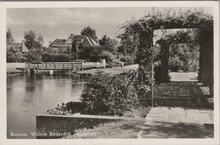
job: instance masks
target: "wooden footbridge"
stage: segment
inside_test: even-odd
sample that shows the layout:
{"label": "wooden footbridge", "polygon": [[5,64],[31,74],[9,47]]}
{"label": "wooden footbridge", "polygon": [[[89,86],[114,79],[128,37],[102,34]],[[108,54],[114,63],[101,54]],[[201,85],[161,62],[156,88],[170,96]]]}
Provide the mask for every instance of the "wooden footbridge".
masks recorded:
{"label": "wooden footbridge", "polygon": [[50,62],[48,63],[42,63],[38,64],[28,63],[25,64],[25,68],[28,69],[43,70],[69,70],[82,69],[82,62],[56,62],[50,63]]}
{"label": "wooden footbridge", "polygon": [[25,63],[25,68],[28,72],[36,74],[35,73],[43,72],[47,72],[49,71],[50,73],[54,71],[78,71],[82,69],[82,62],[50,62],[46,63],[41,63],[37,64],[31,63]]}

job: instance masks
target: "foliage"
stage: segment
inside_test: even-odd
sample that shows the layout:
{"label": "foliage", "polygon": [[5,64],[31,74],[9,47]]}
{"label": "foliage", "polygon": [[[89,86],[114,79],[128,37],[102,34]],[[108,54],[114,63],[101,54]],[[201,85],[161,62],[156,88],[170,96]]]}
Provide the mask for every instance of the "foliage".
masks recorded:
{"label": "foliage", "polygon": [[33,49],[42,49],[42,47],[43,37],[41,35],[37,37],[37,35],[34,31],[30,30],[31,31],[25,32],[24,36],[25,42],[26,47],[30,50]]}
{"label": "foliage", "polygon": [[120,35],[117,37],[121,40],[120,42],[120,46],[118,48],[118,52],[120,52],[126,56],[129,55],[131,56],[134,55],[137,50],[137,48],[138,42],[136,38],[131,35],[127,33],[125,33]]}
{"label": "foliage", "polygon": [[199,60],[199,50],[198,46],[191,44],[178,44],[176,45],[172,45],[172,47],[170,47],[170,52],[169,65],[169,69],[172,71],[176,71],[180,70],[187,71],[196,71],[198,70]]}
{"label": "foliage", "polygon": [[86,105],[84,103],[80,102],[71,102],[73,101],[65,103],[60,104],[56,104],[58,105],[53,109],[48,109],[47,112],[48,114],[57,115],[65,115],[69,113],[73,114],[76,113],[82,112],[86,109]]}
{"label": "foliage", "polygon": [[84,59],[88,61],[95,62],[97,62],[101,60],[102,59],[106,59],[107,62],[112,62],[113,60],[113,54],[111,52],[105,51],[102,50],[102,47],[97,46],[95,47],[90,46],[88,47],[80,47],[79,50],[79,59]]}
{"label": "foliage", "polygon": [[38,63],[40,63],[42,60],[42,52],[36,49],[32,49],[28,51],[27,56],[27,62]]}
{"label": "foliage", "polygon": [[182,70],[183,66],[184,66],[183,63],[178,56],[173,56],[175,57],[171,57],[169,60],[169,69],[173,72],[177,72],[178,70]]}
{"label": "foliage", "polygon": [[202,23],[203,24],[207,26],[213,27],[213,19],[211,15],[206,14],[201,10],[190,10],[184,11],[180,9],[179,11],[175,10],[176,9],[163,10],[154,8],[150,14],[150,10],[142,19],[136,20],[132,20],[123,25],[122,30],[123,28],[123,35],[131,36],[134,38],[132,38],[135,43],[137,48],[136,55],[136,61],[139,65],[139,70],[140,82],[146,84],[151,84],[153,80],[152,80],[150,76],[152,75],[151,71],[152,57],[154,55],[153,42],[153,31],[156,29],[180,28],[193,28],[200,27]]}
{"label": "foliage", "polygon": [[105,35],[99,40],[100,47],[101,45],[103,49],[110,52],[114,52],[116,48],[118,42],[116,41],[118,40],[112,39],[110,38]]}
{"label": "foliage", "polygon": [[48,114],[55,115],[66,115],[68,112],[66,108],[66,104],[64,103],[60,104],[62,105],[57,104],[57,105],[58,106],[53,109],[48,109],[47,112]]}
{"label": "foliage", "polygon": [[130,56],[126,56],[128,57],[122,57],[121,56],[120,61],[125,62],[125,65],[129,65],[134,64],[134,58]]}
{"label": "foliage", "polygon": [[14,39],[13,37],[10,29],[8,29],[6,33],[6,43],[7,45],[13,43]]}
{"label": "foliage", "polygon": [[26,57],[26,53],[22,53],[17,51],[11,50],[7,50],[6,54],[7,56],[7,62],[25,62],[27,58]]}
{"label": "foliage", "polygon": [[54,54],[44,53],[42,56],[42,61],[45,62],[69,62],[74,60],[78,58],[77,57],[76,53],[72,53],[68,54],[64,53]]}
{"label": "foliage", "polygon": [[[164,34],[164,35],[161,39],[157,40],[157,44],[159,44],[161,50],[159,54],[158,54],[161,60],[161,63],[164,63],[164,61],[168,61],[168,57],[169,59],[169,69],[172,71],[177,71],[179,70],[188,71],[189,69],[190,64],[189,63],[191,60],[198,59],[198,55],[196,58],[190,57],[192,56],[196,57],[195,53],[198,53],[198,50],[194,50],[193,52],[193,47],[185,47],[192,43],[193,38],[192,33],[193,32],[187,31],[177,31],[176,33],[166,34]],[[158,58],[158,56],[154,56],[157,58]]]}
{"label": "foliage", "polygon": [[84,28],[83,28],[81,32],[81,35],[84,35],[93,39],[96,41],[97,39],[96,31],[90,27],[88,26]]}
{"label": "foliage", "polygon": [[82,94],[81,97],[82,102],[86,103],[87,105],[87,109],[86,113],[92,114],[96,114],[117,115],[122,115],[127,111],[131,110],[133,108],[137,107],[139,104],[139,98],[137,90],[138,91],[139,91],[141,87],[140,86],[136,86],[137,82],[137,73],[136,71],[132,71],[127,74],[122,74],[113,76],[107,75],[100,75],[99,77],[93,78],[89,84],[88,84],[86,89],[84,89]]}
{"label": "foliage", "polygon": [[7,62],[16,62],[17,61],[16,56],[16,54],[15,53],[11,51],[7,51]]}
{"label": "foliage", "polygon": [[30,30],[31,31],[25,32],[24,36],[25,42],[26,47],[30,50],[29,51],[27,55],[27,61],[30,62],[41,62],[43,53],[43,45],[42,47],[43,41],[43,37],[41,35],[37,36],[37,35],[34,31]]}
{"label": "foliage", "polygon": [[108,62],[109,64],[109,62],[113,62],[113,54],[111,52],[105,51],[103,51],[97,56],[101,59],[105,59],[107,63]]}
{"label": "foliage", "polygon": [[121,56],[120,61],[125,62],[127,61],[126,57],[122,57]]}
{"label": "foliage", "polygon": [[84,59],[88,61],[95,62],[100,61],[99,55],[100,55],[102,51],[101,51],[100,47],[91,47],[93,46],[83,47],[79,46],[79,50],[78,55],[79,55],[79,59]]}

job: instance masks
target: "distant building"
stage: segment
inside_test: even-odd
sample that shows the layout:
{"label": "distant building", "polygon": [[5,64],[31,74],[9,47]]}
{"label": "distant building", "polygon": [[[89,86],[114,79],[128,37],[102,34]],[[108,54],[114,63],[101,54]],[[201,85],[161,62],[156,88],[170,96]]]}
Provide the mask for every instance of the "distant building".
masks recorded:
{"label": "distant building", "polygon": [[7,44],[7,50],[11,50],[21,52],[28,52],[29,51],[24,42],[23,40],[22,43],[13,42],[9,44]]}
{"label": "distant building", "polygon": [[68,46],[70,45],[66,44],[66,40],[64,39],[58,39],[54,40],[49,46],[49,50],[48,48],[47,52],[52,53],[67,52],[71,52],[71,50],[72,46]]}
{"label": "distant building", "polygon": [[92,46],[97,46],[99,45],[96,41],[89,37],[82,35],[75,35],[71,34],[67,39],[57,39],[52,42],[49,46],[49,47],[48,51],[52,51],[56,53],[63,52],[67,52],[67,53],[71,52],[75,51],[73,52],[78,52],[79,50],[79,46],[85,47]]}

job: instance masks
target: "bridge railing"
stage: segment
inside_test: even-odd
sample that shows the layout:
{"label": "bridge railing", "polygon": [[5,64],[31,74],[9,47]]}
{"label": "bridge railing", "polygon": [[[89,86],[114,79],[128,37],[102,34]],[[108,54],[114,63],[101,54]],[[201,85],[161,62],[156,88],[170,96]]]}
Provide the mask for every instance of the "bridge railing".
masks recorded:
{"label": "bridge railing", "polygon": [[53,70],[61,70],[76,69],[82,69],[82,62],[52,62],[54,63],[49,62],[47,63],[34,64],[32,63],[25,63],[25,68],[29,69],[33,69],[48,70],[52,69]]}

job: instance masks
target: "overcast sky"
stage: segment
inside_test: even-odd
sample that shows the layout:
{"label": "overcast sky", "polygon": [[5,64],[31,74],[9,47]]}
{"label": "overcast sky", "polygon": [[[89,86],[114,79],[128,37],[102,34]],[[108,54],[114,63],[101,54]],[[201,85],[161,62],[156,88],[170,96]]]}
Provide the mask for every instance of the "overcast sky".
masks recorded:
{"label": "overcast sky", "polygon": [[23,40],[24,34],[25,31],[34,30],[37,34],[41,34],[44,38],[45,45],[48,45],[48,41],[54,41],[56,38],[65,39],[71,34],[79,34],[84,27],[89,26],[96,30],[97,35],[100,39],[102,35],[107,35],[114,38],[118,35],[119,29],[125,22],[130,20],[133,18],[138,19],[143,17],[147,12],[151,10],[150,8],[65,8],[67,9],[61,8],[28,8],[25,9],[22,8],[18,9],[7,9],[7,29],[9,27],[16,42]]}

